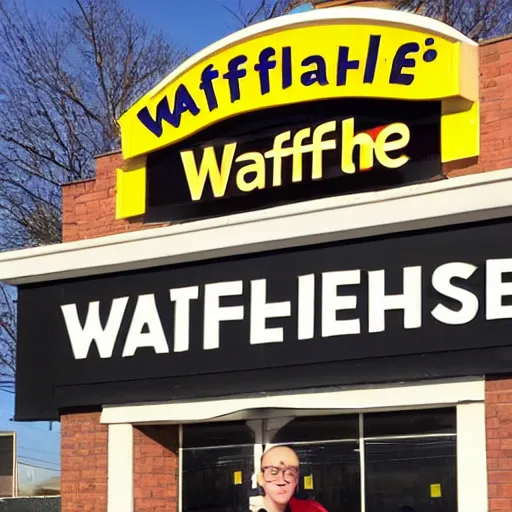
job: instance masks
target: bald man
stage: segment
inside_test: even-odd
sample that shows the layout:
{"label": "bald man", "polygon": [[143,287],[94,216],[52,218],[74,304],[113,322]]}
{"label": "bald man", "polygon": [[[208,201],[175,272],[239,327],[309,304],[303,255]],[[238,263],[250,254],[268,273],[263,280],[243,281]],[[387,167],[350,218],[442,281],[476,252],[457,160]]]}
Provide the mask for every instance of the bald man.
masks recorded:
{"label": "bald man", "polygon": [[309,500],[300,500],[293,497],[299,485],[299,468],[300,464],[299,459],[295,451],[289,447],[285,446],[274,446],[264,453],[261,460],[261,468],[258,477],[258,482],[265,492],[262,501],[262,505],[259,511],[272,512],[327,512],[325,508],[315,501]]}

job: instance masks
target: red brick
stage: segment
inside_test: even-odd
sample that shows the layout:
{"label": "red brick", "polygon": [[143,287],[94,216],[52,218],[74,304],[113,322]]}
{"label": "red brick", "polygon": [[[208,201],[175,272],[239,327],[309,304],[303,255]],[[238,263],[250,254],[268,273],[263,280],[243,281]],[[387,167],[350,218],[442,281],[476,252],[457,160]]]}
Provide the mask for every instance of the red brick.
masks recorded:
{"label": "red brick", "polygon": [[[508,457],[503,456],[497,460],[497,465],[498,467],[494,469],[505,470],[512,470],[512,459],[510,456]],[[491,468],[490,467],[488,466],[490,470]]]}
{"label": "red brick", "polygon": [[512,508],[512,379],[491,379],[486,381],[486,394],[485,398],[486,406],[487,456],[489,512],[510,512]]}
{"label": "red brick", "polygon": [[512,450],[512,439],[506,437],[502,437],[500,440],[500,447],[505,450]]}
{"label": "red brick", "polygon": [[489,498],[495,498],[499,497],[498,494],[498,490],[499,486],[497,485],[489,485],[488,488],[488,494]]}
{"label": "red brick", "polygon": [[500,59],[500,54],[496,52],[495,53],[487,54],[489,55],[482,54],[480,60],[482,64],[487,64],[501,60]]}
{"label": "red brick", "polygon": [[177,508],[178,455],[178,428],[171,426],[148,426],[134,429],[134,498],[135,512],[176,512]]}
{"label": "red brick", "polygon": [[486,381],[486,389],[489,393],[489,391],[493,391],[512,390],[512,379],[490,379]]}
{"label": "red brick", "polygon": [[[106,512],[107,498],[107,426],[100,424],[100,413],[79,413],[75,414],[66,414],[61,417],[61,434],[63,441],[61,445],[61,459],[62,473],[61,480],[62,512],[72,512],[88,510],[98,512]],[[99,452],[106,455],[94,455]]]}
{"label": "red brick", "polygon": [[512,499],[494,498],[489,499],[489,512],[510,512],[512,509]]}
{"label": "red brick", "polygon": [[512,403],[512,391],[505,391],[498,394],[498,402],[503,403]]}
{"label": "red brick", "polygon": [[512,471],[509,471],[501,470],[499,471],[489,471],[489,476],[488,480],[490,484],[504,484],[512,483]]}

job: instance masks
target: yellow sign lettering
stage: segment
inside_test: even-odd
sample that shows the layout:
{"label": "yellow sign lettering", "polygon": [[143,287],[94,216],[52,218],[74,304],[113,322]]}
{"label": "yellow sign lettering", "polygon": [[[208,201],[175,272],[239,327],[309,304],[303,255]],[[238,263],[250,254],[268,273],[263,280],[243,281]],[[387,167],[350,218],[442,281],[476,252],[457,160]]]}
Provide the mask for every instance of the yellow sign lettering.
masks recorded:
{"label": "yellow sign lettering", "polygon": [[311,136],[311,129],[310,127],[299,130],[295,135],[293,141],[293,151],[292,174],[292,180],[294,183],[302,181],[303,177],[302,166],[302,155],[308,151],[311,151],[312,146],[304,146],[302,145],[305,140]]}
{"label": "yellow sign lettering", "polygon": [[[251,192],[257,189],[261,189],[265,188],[266,178],[265,170],[266,170],[264,157],[261,153],[255,152],[251,152],[249,153],[243,154],[236,158],[235,162],[243,162],[252,161],[252,163],[245,166],[238,171],[236,177],[236,183],[239,190],[243,192]],[[246,181],[249,174],[254,174],[252,181]]]}
{"label": "yellow sign lettering", "polygon": [[374,142],[371,136],[366,133],[360,133],[354,136],[354,120],[352,117],[351,119],[347,119],[342,122],[342,157],[341,166],[342,172],[350,174],[355,173],[356,169],[353,159],[353,153],[356,146],[359,145],[360,149],[360,167],[363,171],[373,167],[374,154],[373,151]]}
{"label": "yellow sign lettering", "polygon": [[292,148],[283,148],[284,143],[290,140],[291,136],[291,131],[286,131],[275,137],[273,149],[265,153],[265,158],[273,158],[273,180],[272,185],[275,187],[282,185],[282,160],[283,158],[292,154]]}
{"label": "yellow sign lettering", "polygon": [[[202,200],[207,179],[209,178],[214,197],[220,198],[225,196],[230,178],[233,173],[236,187],[240,193],[248,193],[268,187],[281,187],[284,182],[300,183],[308,179],[317,180],[323,178],[324,152],[337,150],[341,141],[339,170],[341,175],[371,170],[376,160],[384,168],[395,169],[403,166],[411,159],[405,153],[395,157],[389,157],[388,152],[406,148],[410,141],[410,130],[404,123],[397,123],[371,130],[375,135],[362,131],[356,134],[354,117],[339,122],[334,120],[322,123],[314,128],[308,127],[298,129],[294,134],[289,130],[276,134],[273,139],[271,149],[262,152],[252,151],[235,156],[237,143],[226,144],[222,150],[222,157],[219,165],[214,147],[204,147],[199,166],[193,151],[181,151],[183,167],[190,191],[190,195],[194,201]],[[303,157],[307,154],[311,155],[311,166],[305,170]],[[355,162],[354,149],[360,147],[359,162]],[[267,183],[267,165],[272,176],[271,183]],[[233,164],[247,163],[239,168],[233,168]],[[336,135],[337,129],[341,129],[341,134]],[[288,174],[285,180],[284,168]],[[287,166],[282,165],[288,159]]]}
{"label": "yellow sign lettering", "polygon": [[[410,132],[407,126],[402,123],[394,123],[383,129],[379,134],[375,143],[375,152],[377,160],[384,166],[388,168],[398,168],[404,165],[409,161],[409,157],[406,155],[402,155],[394,159],[388,156],[386,152],[402,149],[407,146],[410,140]],[[398,139],[391,141],[387,141],[388,138],[393,135],[399,135]]]}
{"label": "yellow sign lettering", "polygon": [[329,133],[335,132],[336,128],[336,121],[329,121],[318,126],[313,133],[313,146],[312,167],[311,176],[313,180],[321,179],[323,176],[323,152],[336,149],[336,140],[333,139],[329,140],[324,140],[323,137]]}
{"label": "yellow sign lettering", "polygon": [[202,196],[207,177],[209,177],[213,193],[215,197],[223,197],[225,194],[237,145],[236,143],[231,143],[224,147],[220,168],[213,147],[208,147],[203,150],[203,156],[200,164],[199,171],[193,151],[184,151],[180,153],[192,200],[199,200]]}

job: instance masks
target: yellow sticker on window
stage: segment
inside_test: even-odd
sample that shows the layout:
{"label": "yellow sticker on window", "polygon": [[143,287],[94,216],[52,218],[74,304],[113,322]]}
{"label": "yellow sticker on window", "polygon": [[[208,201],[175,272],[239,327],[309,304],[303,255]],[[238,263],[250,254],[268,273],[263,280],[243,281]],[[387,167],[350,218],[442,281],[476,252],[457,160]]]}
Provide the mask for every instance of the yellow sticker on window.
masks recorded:
{"label": "yellow sticker on window", "polygon": [[431,484],[430,487],[430,494],[431,498],[440,498],[442,497],[441,484]]}
{"label": "yellow sticker on window", "polygon": [[234,485],[241,485],[242,483],[242,472],[240,471],[235,471],[234,474]]}
{"label": "yellow sticker on window", "polygon": [[305,476],[304,477],[304,489],[307,490],[312,490],[313,488],[313,475],[307,475]]}

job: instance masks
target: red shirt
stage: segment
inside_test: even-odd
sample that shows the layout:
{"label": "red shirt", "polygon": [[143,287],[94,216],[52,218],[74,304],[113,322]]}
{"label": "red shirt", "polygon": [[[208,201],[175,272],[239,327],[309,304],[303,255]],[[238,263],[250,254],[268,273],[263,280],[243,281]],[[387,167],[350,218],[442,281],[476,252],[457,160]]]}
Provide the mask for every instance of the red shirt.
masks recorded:
{"label": "red shirt", "polygon": [[291,510],[291,512],[327,512],[327,510],[319,503],[313,500],[301,500],[296,498],[292,498],[289,503],[289,507]]}

